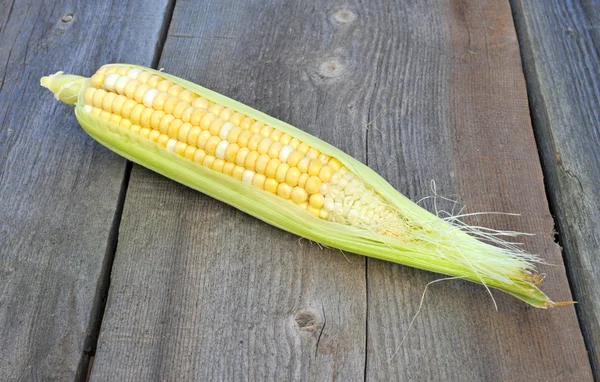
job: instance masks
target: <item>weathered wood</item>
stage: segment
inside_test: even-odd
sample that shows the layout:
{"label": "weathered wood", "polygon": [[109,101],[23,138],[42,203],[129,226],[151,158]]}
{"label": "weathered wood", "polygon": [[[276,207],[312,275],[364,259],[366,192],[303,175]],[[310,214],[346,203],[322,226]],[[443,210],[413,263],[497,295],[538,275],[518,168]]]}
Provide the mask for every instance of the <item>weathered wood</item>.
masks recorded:
{"label": "weathered wood", "polygon": [[83,375],[94,315],[100,298],[99,291],[111,238],[110,233],[122,185],[125,161],[96,144],[79,128],[71,108],[57,102],[39,84],[40,77],[61,70],[88,75],[99,65],[109,61],[121,60],[138,62],[147,65],[151,63],[163,21],[162,16],[166,1],[133,1],[128,4],[95,2],[77,5],[65,1],[35,2],[17,0],[0,2],[0,328],[0,380],[72,380]]}
{"label": "weathered wood", "polygon": [[[365,258],[324,249],[271,227],[232,208],[135,166],[127,195],[109,296],[91,380],[326,380],[334,378],[343,381],[362,380],[365,360],[366,308]],[[206,86],[293,123],[336,144],[357,157],[364,159],[365,133],[358,125],[367,121],[364,97],[373,83],[363,80],[360,70],[366,63],[352,36],[353,29],[334,27],[332,6],[259,1],[247,2],[178,2],[159,66],[170,72]]]}
{"label": "weathered wood", "polygon": [[[355,380],[366,378],[381,380],[591,380],[590,370],[573,307],[544,311],[529,308],[513,298],[493,292],[501,310],[497,313],[483,287],[454,281],[432,286],[423,309],[403,347],[395,353],[416,310],[425,284],[440,276],[378,261],[368,261],[366,281],[364,260],[308,245],[298,246],[296,238],[136,166],[127,196],[108,304],[92,376],[96,380],[198,379]],[[507,1],[453,2],[423,0],[415,2],[324,3],[307,5],[288,2],[177,4],[160,67],[233,97],[318,135],[374,167],[414,200],[429,194],[429,181],[435,178],[440,193],[467,201],[470,210],[520,211],[523,218],[482,218],[480,223],[539,234],[525,245],[558,266],[542,268],[548,275],[545,289],[558,301],[571,298],[552,228],[529,118],[518,47]]]}
{"label": "weathered wood", "polygon": [[[539,266],[547,275],[543,289],[557,301],[571,299],[559,248],[553,241],[553,221],[548,209],[528,109],[527,96],[516,37],[508,1],[424,1],[403,5],[395,13],[381,13],[373,25],[394,25],[392,30],[375,32],[374,44],[378,65],[378,85],[371,102],[374,110],[384,110],[369,133],[369,163],[414,200],[432,195],[430,181],[435,180],[438,194],[460,200],[455,213],[466,203],[468,212],[488,211],[519,212],[523,216],[482,216],[471,221],[481,225],[537,234],[525,241],[525,247],[556,267]],[[505,294],[492,292],[500,311],[495,311],[490,297],[482,286],[454,280],[430,285],[420,315],[400,348],[409,323],[418,310],[420,299],[427,283],[443,277],[373,260],[368,260],[368,347],[367,378],[378,380],[458,380],[462,381],[503,380],[591,380],[590,369],[574,309],[567,307],[545,311],[531,308]],[[437,199],[437,208],[451,211],[453,204]],[[398,154],[385,156],[377,155],[379,151]],[[374,8],[386,9],[382,4],[372,4]],[[425,204],[433,211],[433,202],[429,200]]]}
{"label": "weathered wood", "polygon": [[554,1],[536,2],[512,1],[521,44],[535,130],[544,166],[549,194],[575,297],[580,303],[576,306],[596,378],[600,379],[600,266],[598,255],[600,244],[600,101],[600,36],[598,28],[600,24],[600,3],[591,1]]}

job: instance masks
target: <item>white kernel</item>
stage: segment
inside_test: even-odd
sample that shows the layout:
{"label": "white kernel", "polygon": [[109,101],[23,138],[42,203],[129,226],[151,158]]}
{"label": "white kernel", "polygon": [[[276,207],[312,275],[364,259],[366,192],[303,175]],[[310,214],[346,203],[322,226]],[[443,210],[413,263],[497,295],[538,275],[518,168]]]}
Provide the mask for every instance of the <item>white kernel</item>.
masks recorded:
{"label": "white kernel", "polygon": [[352,206],[354,202],[354,198],[351,196],[346,196],[343,200],[344,207],[345,206]]}
{"label": "white kernel", "polygon": [[370,192],[365,192],[360,199],[362,204],[369,205],[372,200],[372,193]]}
{"label": "white kernel", "polygon": [[176,143],[177,145],[177,140],[173,139],[169,139],[167,142],[166,147],[166,149],[170,151],[174,151],[175,149]]}
{"label": "white kernel", "polygon": [[224,141],[219,142],[215,150],[215,157],[219,159],[224,159],[226,151],[229,145],[229,142],[226,140],[222,140]]}
{"label": "white kernel", "polygon": [[104,86],[107,90],[114,91],[116,82],[120,77],[120,75],[116,73],[111,73],[105,78],[104,82]]}
{"label": "white kernel", "polygon": [[120,94],[124,94],[124,91],[125,87],[131,79],[127,76],[122,76],[116,81],[115,86],[115,90]]}
{"label": "white kernel", "polygon": [[247,184],[250,185],[252,184],[252,181],[255,174],[255,172],[251,170],[245,170],[243,173],[242,178],[242,182]]}
{"label": "white kernel", "polygon": [[294,149],[292,146],[288,145],[284,145],[281,149],[279,155],[279,160],[283,163],[285,163],[287,160],[289,156],[294,150]]}
{"label": "white kernel", "polygon": [[329,197],[325,197],[324,200],[323,208],[327,211],[329,212],[333,211],[334,207],[334,203],[333,199]]}
{"label": "white kernel", "polygon": [[137,77],[141,72],[141,70],[136,68],[132,68],[127,72],[127,76],[131,78],[132,79],[136,79]]}
{"label": "white kernel", "polygon": [[91,113],[93,109],[94,108],[90,105],[85,105],[83,108],[84,112],[87,113]]}
{"label": "white kernel", "polygon": [[322,183],[320,187],[320,188],[319,192],[324,195],[328,194],[330,187],[329,183]]}
{"label": "white kernel", "polygon": [[348,181],[350,181],[354,179],[354,175],[353,174],[349,172],[350,173],[345,174],[343,178],[347,180]]}
{"label": "white kernel", "polygon": [[223,140],[227,140],[227,136],[230,131],[234,126],[233,123],[229,122],[227,122],[222,125],[222,126],[219,133],[219,137]]}
{"label": "white kernel", "polygon": [[352,223],[358,220],[359,212],[355,209],[353,208],[349,210],[348,214],[348,218],[350,221]]}
{"label": "white kernel", "polygon": [[348,184],[348,181],[346,179],[342,178],[336,184],[336,185],[340,190],[344,190]]}
{"label": "white kernel", "polygon": [[153,106],[153,102],[156,96],[160,93],[158,89],[152,88],[145,92],[143,99],[143,103],[146,107],[150,108]]}
{"label": "white kernel", "polygon": [[343,213],[343,207],[341,202],[334,202],[333,210],[335,214],[340,215],[344,214]]}

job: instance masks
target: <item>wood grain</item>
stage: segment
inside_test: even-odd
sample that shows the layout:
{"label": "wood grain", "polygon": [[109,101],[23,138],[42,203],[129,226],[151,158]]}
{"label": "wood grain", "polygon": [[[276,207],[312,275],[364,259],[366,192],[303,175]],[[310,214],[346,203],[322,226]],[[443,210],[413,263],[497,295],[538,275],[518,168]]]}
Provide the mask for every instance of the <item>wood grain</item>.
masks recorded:
{"label": "wood grain", "polygon": [[535,130],[544,166],[549,194],[574,294],[579,303],[576,307],[596,378],[600,380],[600,264],[598,260],[600,241],[600,135],[600,35],[598,28],[600,21],[600,6],[598,2],[573,0],[575,1],[549,1],[537,4],[521,1],[512,1],[523,53]]}
{"label": "wood grain", "polygon": [[[152,1],[153,10],[143,11],[142,1],[120,4],[61,1],[36,2],[16,0],[0,2],[0,243],[0,380],[71,380],[85,375],[84,365],[90,343],[92,324],[100,297],[98,288],[102,279],[110,243],[110,233],[122,185],[125,161],[96,144],[78,126],[71,107],[60,104],[39,85],[40,77],[60,70],[81,74],[89,74],[104,62],[121,60],[150,65],[163,20],[161,14],[165,7],[165,1]],[[126,22],[139,14],[137,23]]]}
{"label": "wood grain", "polygon": [[[371,102],[375,108],[390,111],[382,114],[369,134],[369,164],[415,201],[431,194],[430,181],[435,180],[438,194],[459,200],[458,211],[466,202],[468,212],[486,211],[519,212],[521,217],[480,217],[470,221],[481,225],[537,234],[525,241],[525,247],[556,267],[539,267],[547,275],[544,290],[557,301],[571,299],[559,248],[553,241],[553,223],[546,202],[541,170],[529,117],[526,91],[510,7],[507,1],[429,1],[404,5],[395,16],[383,12],[374,25],[395,25],[391,31],[375,35],[375,44],[380,44],[378,86]],[[430,285],[423,308],[404,344],[400,346],[427,283],[443,277],[369,259],[368,266],[368,346],[367,379],[384,380],[592,380],[574,309],[570,307],[546,311],[536,310],[502,293],[492,292],[500,310],[495,313],[493,303],[483,287],[454,280]],[[440,199],[436,203],[439,210],[451,211],[454,206]],[[434,205],[430,199],[424,204],[433,211]],[[375,9],[385,9],[384,4],[372,4]]]}
{"label": "wood grain", "polygon": [[[232,208],[135,166],[131,175],[107,305],[91,380],[335,380],[348,381],[362,380],[365,360],[366,310],[365,258],[324,249],[271,227]],[[166,71],[197,82],[292,123],[336,143],[355,156],[364,159],[365,133],[356,124],[367,122],[363,98],[372,84],[361,75],[362,55],[351,36],[353,28],[333,28],[331,4],[322,3],[309,7],[297,2],[177,2],[160,65]]]}

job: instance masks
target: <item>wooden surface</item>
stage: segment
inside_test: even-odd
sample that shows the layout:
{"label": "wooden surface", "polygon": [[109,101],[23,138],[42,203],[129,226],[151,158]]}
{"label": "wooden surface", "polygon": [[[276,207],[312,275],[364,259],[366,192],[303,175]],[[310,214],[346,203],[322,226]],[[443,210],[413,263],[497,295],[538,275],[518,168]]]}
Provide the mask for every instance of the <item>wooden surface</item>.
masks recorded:
{"label": "wooden surface", "polygon": [[[16,0],[0,2],[0,381],[71,380],[85,374],[89,348],[101,297],[99,290],[114,237],[111,233],[122,187],[125,162],[97,144],[80,129],[74,117],[72,108],[57,102],[39,84],[40,77],[60,70],[89,75],[101,63],[118,59],[150,65],[163,21],[164,1],[152,1],[153,10],[143,11],[142,2],[76,5],[63,1],[41,3]],[[126,24],[135,14],[138,22]]]}
{"label": "wooden surface", "polygon": [[550,199],[554,212],[575,298],[579,301],[577,308],[596,378],[600,378],[600,264],[599,260],[600,238],[600,62],[600,30],[600,3],[592,1],[560,1],[556,0],[535,4],[525,1],[513,1],[521,41],[536,133],[544,164]]}
{"label": "wooden surface", "polygon": [[[295,380],[591,380],[590,368],[573,307],[544,311],[533,309],[507,296],[493,292],[500,309],[497,313],[483,287],[455,281],[432,285],[424,307],[403,347],[399,347],[427,282],[438,279],[438,275],[318,248],[134,165],[126,199],[111,287],[91,380],[206,379]],[[424,0],[400,5],[377,1],[366,4],[326,2],[308,7],[290,2],[234,2],[177,3],[160,65],[168,71],[238,99],[323,138],[372,166],[412,199],[430,195],[430,180],[435,179],[439,192],[467,203],[470,211],[522,211],[522,218],[481,218],[479,223],[536,233],[525,245],[556,267],[542,267],[547,276],[546,289],[557,301],[571,298],[558,246],[553,241],[553,229],[531,126],[518,46],[508,1],[454,2]]]}

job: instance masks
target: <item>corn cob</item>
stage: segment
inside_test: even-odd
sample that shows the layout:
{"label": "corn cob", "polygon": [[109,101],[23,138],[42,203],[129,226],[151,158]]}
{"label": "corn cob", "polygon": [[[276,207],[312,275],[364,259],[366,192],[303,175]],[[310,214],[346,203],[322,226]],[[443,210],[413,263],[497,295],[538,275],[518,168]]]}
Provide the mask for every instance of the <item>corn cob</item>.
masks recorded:
{"label": "corn cob", "polygon": [[[126,158],[222,201],[277,227],[328,246],[468,280],[504,291],[536,307],[544,308],[557,305],[536,287],[539,279],[532,264],[537,258],[509,244],[466,225],[452,224],[426,211],[402,195],[371,169],[332,146],[296,128],[210,90],[168,74],[135,65],[109,64],[102,67],[90,78],[59,73],[41,79],[41,84],[52,91],[58,99],[75,107],[76,116],[82,127],[97,141]],[[475,236],[494,241],[494,246],[479,240]]]}

